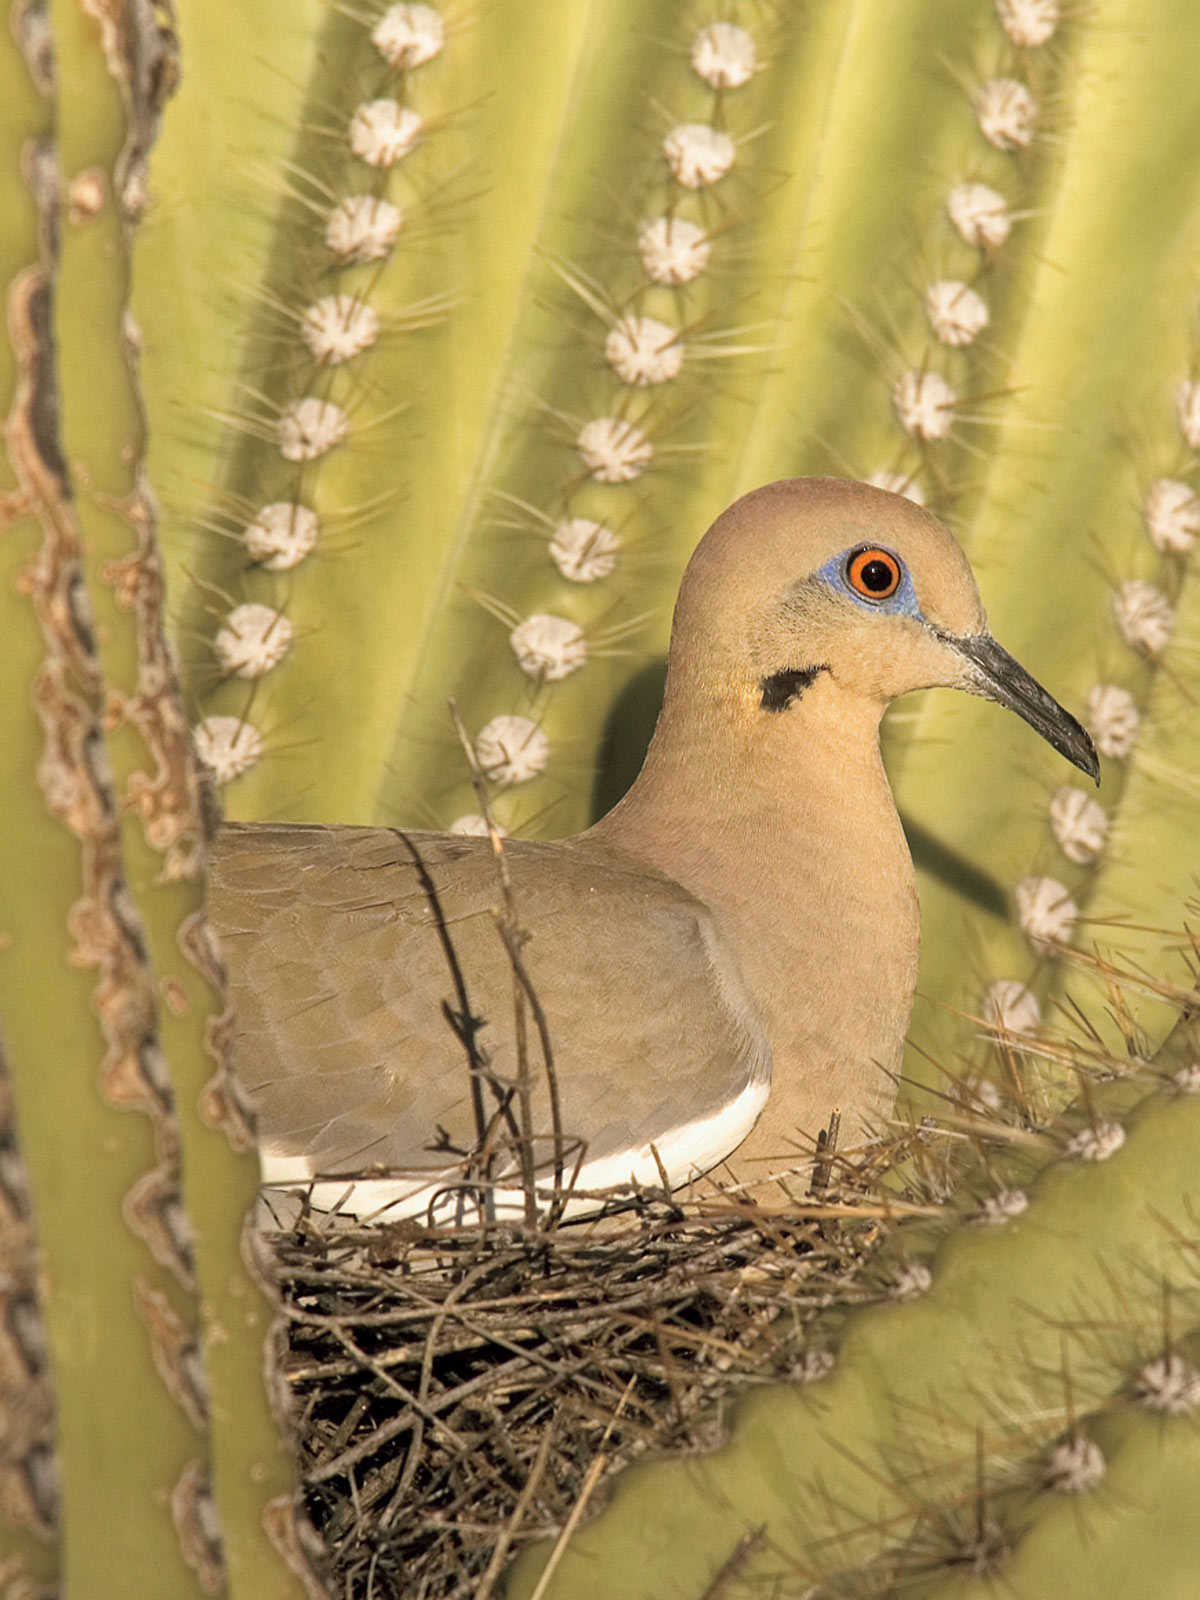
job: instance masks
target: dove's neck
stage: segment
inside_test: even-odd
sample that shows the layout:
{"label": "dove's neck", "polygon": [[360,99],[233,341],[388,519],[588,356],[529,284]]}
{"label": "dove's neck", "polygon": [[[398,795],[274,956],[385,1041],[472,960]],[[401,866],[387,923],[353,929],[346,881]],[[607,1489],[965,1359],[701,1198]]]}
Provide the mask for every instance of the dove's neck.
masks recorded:
{"label": "dove's neck", "polygon": [[885,1074],[897,1070],[915,982],[919,929],[912,865],[881,759],[878,734],[882,703],[846,692],[824,670],[783,710],[765,710],[759,694],[681,693],[672,685],[638,781],[593,832],[677,880],[711,907],[763,1015],[776,1060],[771,1099],[756,1136],[777,1128],[785,1150],[784,1132],[799,1126],[814,1134],[833,1106],[848,1100],[844,1140],[888,1112],[894,1087]]}

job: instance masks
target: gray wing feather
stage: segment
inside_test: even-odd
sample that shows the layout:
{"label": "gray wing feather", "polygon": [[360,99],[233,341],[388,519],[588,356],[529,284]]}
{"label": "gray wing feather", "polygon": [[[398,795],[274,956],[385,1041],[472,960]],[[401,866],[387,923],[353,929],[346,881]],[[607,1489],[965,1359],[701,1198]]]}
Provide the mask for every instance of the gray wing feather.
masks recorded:
{"label": "gray wing feather", "polygon": [[[475,1013],[486,1019],[480,1038],[500,1079],[516,1077],[513,974],[491,911],[501,902],[496,865],[487,839],[353,827],[231,823],[220,830],[213,853],[209,910],[228,965],[236,1018],[235,1065],[258,1113],[260,1142],[276,1156],[308,1156],[319,1173],[442,1171],[448,1162],[439,1140],[466,1151],[477,1137],[466,1056],[444,1013],[457,994],[432,904],[405,840],[410,840],[430,878]],[[585,1139],[589,1161],[658,1140],[671,1128],[720,1111],[751,1083],[770,1076],[770,1055],[760,1020],[706,908],[678,885],[588,837],[552,844],[513,840],[504,845],[521,924],[530,934],[523,957],[547,1019],[556,1062],[564,1133]],[[531,1018],[534,1134],[548,1141],[552,1115]]]}

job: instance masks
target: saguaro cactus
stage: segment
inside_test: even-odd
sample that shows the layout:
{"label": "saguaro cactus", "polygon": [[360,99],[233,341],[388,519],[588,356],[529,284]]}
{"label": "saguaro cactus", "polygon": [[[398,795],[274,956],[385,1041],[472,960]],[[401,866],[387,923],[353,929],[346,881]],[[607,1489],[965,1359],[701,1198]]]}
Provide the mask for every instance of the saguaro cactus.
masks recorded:
{"label": "saguaro cactus", "polygon": [[[249,1132],[222,1064],[218,961],[201,921],[203,835],[195,772],[171,654],[164,637],[162,569],[154,539],[155,502],[142,473],[135,328],[128,316],[128,241],[146,200],[146,160],[176,69],[175,41],[165,11],[18,4],[2,55],[5,211],[2,269],[9,331],[2,358],[6,451],[1,512],[8,705],[2,748],[8,811],[0,858],[0,1022],[27,1187],[6,1116],[5,1212],[10,1225],[33,1220],[37,1248],[20,1272],[6,1271],[4,1502],[19,1526],[2,1532],[5,1582],[93,1595],[214,1593],[227,1584],[258,1595],[301,1593],[275,1545],[298,1557],[290,1471],[261,1380],[270,1309],[241,1258],[242,1225],[256,1185],[253,1161],[233,1158],[227,1137],[246,1148]],[[32,1438],[19,1426],[22,1370],[28,1395],[50,1374],[54,1425]],[[46,1348],[36,1342],[36,1314],[44,1315]]]}
{"label": "saguaro cactus", "polygon": [[[1187,967],[1152,930],[1178,927],[1196,873],[1193,542],[1200,531],[1194,71],[1200,17],[1189,0],[1109,0],[1060,12],[1053,0],[936,0],[797,8],[762,0],[457,4],[179,6],[185,76],[147,170],[145,156],[176,55],[161,7],[21,3],[3,65],[0,266],[8,300],[5,650],[38,705],[4,742],[11,803],[1,904],[19,939],[0,963],[0,1009],[41,1244],[52,1265],[73,1248],[84,1196],[106,1247],[45,1284],[67,1514],[85,1491],[83,1418],[114,1439],[119,1419],[84,1405],[99,1368],[75,1338],[64,1283],[86,1298],[134,1392],[158,1394],[132,1284],[180,1394],[203,1304],[263,1315],[243,1278],[224,1276],[254,1171],[237,1167],[194,1109],[210,1074],[207,982],[178,955],[199,903],[200,837],[169,659],[161,649],[154,485],[190,722],[231,815],[477,824],[444,701],[458,699],[506,827],[563,834],[589,819],[614,707],[637,703],[690,545],[732,495],[774,476],[819,470],[869,476],[927,500],[967,543],[1000,636],[1092,724],[1106,764],[1098,798],[1075,788],[1019,727],[962,698],[930,695],[890,718],[887,754],[921,871],[925,950],[909,1077],[937,1092],[987,1066],[988,1033],[1016,1031],[1043,1056],[1021,1079],[1030,1115],[1075,1091],[1070,1062],[1151,1056]],[[246,1339],[211,1349],[214,1482],[232,1571],[284,1477],[250,1471],[272,1448],[261,1400],[249,1445],[221,1423],[252,1404]],[[1047,1173],[1037,1200],[1097,1217],[1122,1171],[1157,1185],[1165,1215],[1193,1117],[1181,1095],[1149,1106],[1113,1163]],[[208,1448],[165,1400],[154,1460],[128,1451],[101,1484],[112,1506],[145,1501]],[[68,1127],[46,1060],[108,1064],[107,1085],[145,1103],[149,1119],[116,1118],[77,1082]],[[1092,1001],[1060,959],[1065,943],[1142,962],[1149,980]],[[145,1237],[176,1210],[180,1140],[198,1292],[167,1230],[148,1266]],[[949,1328],[961,1310],[954,1276],[902,1325]],[[1141,1462],[1146,1429],[1089,1392],[1128,1439],[1112,1457]],[[946,1258],[971,1262],[1010,1247],[973,1233]],[[54,1564],[30,1534],[19,1546],[30,1573],[49,1582]],[[1119,1211],[1147,1253],[1162,1239],[1142,1211]],[[140,1556],[171,1573],[162,1518]],[[141,1179],[142,1205],[137,1239],[116,1218]],[[1085,996],[1075,1040],[1047,1028]],[[1084,1251],[1066,1228],[1046,1268]],[[970,1501],[962,1478],[945,1489],[952,1518]],[[1031,1521],[1056,1522],[1033,1495]]]}

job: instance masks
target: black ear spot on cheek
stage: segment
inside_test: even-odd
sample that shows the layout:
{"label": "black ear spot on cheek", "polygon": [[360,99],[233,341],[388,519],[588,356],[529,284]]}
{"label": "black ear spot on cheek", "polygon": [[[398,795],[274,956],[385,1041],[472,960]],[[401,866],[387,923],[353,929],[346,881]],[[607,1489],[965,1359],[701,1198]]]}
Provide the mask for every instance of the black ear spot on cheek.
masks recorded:
{"label": "black ear spot on cheek", "polygon": [[807,667],[783,670],[763,678],[760,683],[762,709],[772,712],[783,712],[810,687],[820,672],[830,670],[828,663]]}

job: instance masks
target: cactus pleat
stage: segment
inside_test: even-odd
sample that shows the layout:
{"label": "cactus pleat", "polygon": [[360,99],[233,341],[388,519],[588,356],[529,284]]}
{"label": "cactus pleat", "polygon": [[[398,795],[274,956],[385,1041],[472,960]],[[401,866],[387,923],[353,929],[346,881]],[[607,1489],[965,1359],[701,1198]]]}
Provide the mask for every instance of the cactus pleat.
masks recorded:
{"label": "cactus pleat", "polygon": [[[611,1508],[571,1543],[546,1593],[579,1599],[617,1592],[666,1600],[700,1594],[747,1535],[765,1529],[726,1582],[727,1593],[883,1595],[941,1574],[954,1594],[954,1571],[994,1572],[1005,1591],[1028,1598],[1057,1590],[1023,1586],[1022,1572],[1062,1571],[1089,1536],[1093,1495],[1096,1527],[1125,1560],[1119,1524],[1128,1513],[1135,1551],[1157,1536],[1166,1589],[1180,1580],[1192,1519],[1177,1519],[1181,1478],[1194,1489],[1198,1460],[1194,1416],[1200,1397],[1195,1156],[1200,1127],[1192,1038],[1181,1027],[1178,1048],[1151,1072],[1094,1085],[1069,1118],[986,1151],[951,1213],[959,1219],[938,1245],[932,1224],[900,1229],[871,1275],[883,1304],[849,1313],[826,1335],[836,1356],[828,1376],[807,1387],[765,1390],[740,1404],[729,1444],[707,1459],[637,1465],[618,1479]],[[1170,1499],[1158,1515],[1135,1487],[1137,1464],[1155,1442],[1164,1452],[1154,1471],[1171,1479]],[[528,1595],[545,1552],[517,1566],[509,1594]],[[1058,1499],[1073,1501],[1074,1516],[1056,1508]]]}
{"label": "cactus pleat", "polygon": [[[294,109],[299,148],[288,154],[291,187],[302,197],[282,206],[287,279],[270,282],[272,334],[254,327],[250,350],[270,342],[269,375],[254,386],[263,399],[225,395],[224,410],[243,408],[264,436],[234,437],[230,472],[236,512],[207,505],[229,536],[196,557],[209,583],[197,602],[211,683],[220,673],[211,653],[214,618],[249,600],[285,612],[297,639],[285,660],[259,682],[231,681],[203,699],[206,714],[244,717],[285,752],[238,785],[255,806],[299,815],[370,814],[375,810],[398,715],[410,705],[415,674],[454,577],[464,502],[476,493],[477,459],[525,273],[541,195],[520,165],[501,162],[496,152],[522,148],[537,172],[553,154],[563,102],[571,88],[585,10],[570,6],[539,17],[519,10],[450,27],[435,57],[411,67],[388,65],[365,20],[325,11],[318,62],[334,54],[344,65],[334,92],[318,77],[311,103]],[[315,514],[320,531],[315,552],[292,571],[247,570],[247,554],[235,538],[266,505],[300,505]],[[330,297],[349,297],[352,318],[369,311],[379,322],[378,342],[344,363],[323,362],[302,342],[304,314]],[[421,139],[390,165],[374,166],[369,142],[357,156],[349,140],[361,108],[401,102],[424,119]],[[296,776],[328,710],[327,691],[344,708],[335,714],[345,736],[314,789],[311,771]],[[304,401],[312,424],[339,426],[332,405],[344,413],[345,441],[324,452],[322,432],[307,442],[281,441],[277,428]],[[165,185],[190,162],[186,127],[164,149],[158,180]],[[150,366],[169,305],[143,306]],[[450,747],[445,701],[452,677],[422,728]],[[402,222],[394,242],[370,229],[392,205]],[[533,84],[538,93],[491,92],[492,82]],[[328,234],[332,212],[347,207],[344,233]],[[439,426],[435,406],[456,417],[453,429]],[[377,250],[379,258],[355,265],[353,253]],[[173,246],[167,226],[150,251]],[[486,271],[486,297],[474,272]],[[288,461],[282,449],[312,457]],[[365,216],[368,243],[355,229]]]}
{"label": "cactus pleat", "polygon": [[[1112,821],[1108,837],[1053,831],[1050,810],[1056,790],[1076,785],[1002,719],[948,696],[929,696],[899,762],[898,800],[907,815],[979,860],[1010,889],[1033,877],[1063,886],[1033,895],[1025,935],[1045,929],[1089,947],[1094,940],[1151,962],[1159,976],[1186,977],[1182,962],[1163,963],[1161,927],[1174,924],[1199,867],[1186,774],[1194,763],[1194,597],[1181,550],[1158,551],[1148,534],[1145,507],[1155,481],[1192,475],[1196,456],[1177,419],[1177,390],[1195,370],[1196,251],[1200,243],[1200,180],[1195,161],[1179,156],[1193,141],[1196,94],[1177,53],[1200,42],[1193,10],[1164,4],[1148,32],[1141,9],[1106,7],[1106,26],[1079,26],[1058,100],[1063,140],[1024,295],[1025,309],[1004,375],[1011,388],[987,445],[986,469],[964,525],[972,558],[990,600],[990,622],[1022,660],[1035,661],[1063,698],[1089,718],[1089,695],[1102,684],[1130,693],[1143,718],[1142,735],[1124,760],[1105,752],[1103,789],[1094,799]],[[922,886],[926,937],[921,992],[978,1011],[983,985],[1000,977],[1030,978],[1039,956],[1015,929],[979,925],[972,972],[962,966],[963,917],[944,887]],[[1129,583],[1152,584],[1175,612],[1173,640],[1162,649],[1154,633],[1132,646],[1117,624],[1116,601]],[[1152,1029],[1163,1020],[1150,1001],[1132,998],[1132,1019]],[[1055,919],[1066,893],[1084,921],[1077,930]],[[1151,197],[1140,177],[1148,166],[1164,176]],[[1078,846],[1072,861],[1061,840]]]}
{"label": "cactus pleat", "polygon": [[[154,502],[141,473],[142,418],[136,382],[136,329],[127,316],[129,235],[145,203],[145,161],[176,66],[168,15],[18,7],[13,43],[5,47],[6,104],[30,113],[30,73],[45,101],[42,115],[5,131],[5,185],[16,175],[4,265],[9,341],[6,345],[5,631],[12,710],[4,740],[9,802],[4,844],[3,1040],[38,1247],[38,1275],[55,1403],[53,1459],[58,1484],[57,1563],[64,1588],[92,1595],[213,1593],[231,1574],[261,1595],[300,1593],[267,1532],[294,1546],[290,1471],[261,1380],[270,1309],[240,1258],[242,1224],[256,1186],[253,1161],[231,1158],[227,1129],[249,1144],[220,1073],[218,969],[200,918],[203,857],[197,787],[172,657],[165,642],[161,569],[154,543]],[[53,1470],[44,1457],[33,1485],[53,1500]],[[48,1548],[31,1570],[49,1577]],[[221,1399],[210,1401],[212,1371],[220,1375]],[[184,1159],[193,1207],[185,1210]]]}
{"label": "cactus pleat", "polygon": [[[261,602],[287,613],[293,648],[254,683],[231,680],[202,699],[209,716],[245,717],[264,736],[265,758],[228,793],[231,808],[331,816],[426,811],[448,822],[472,803],[444,706],[454,692],[473,731],[506,714],[532,719],[549,737],[547,780],[511,797],[519,816],[554,803],[555,830],[584,822],[603,713],[629,672],[629,636],[648,610],[661,641],[680,559],[710,507],[697,471],[711,440],[724,460],[749,401],[728,376],[761,345],[759,286],[746,266],[764,198],[781,180],[762,158],[765,88],[787,69],[786,34],[770,13],[752,8],[756,36],[726,23],[699,48],[700,8],[568,8],[534,19],[518,7],[448,23],[438,56],[385,74],[363,18],[357,70],[346,72],[340,125],[353,129],[355,104],[384,91],[421,109],[427,136],[383,172],[346,148],[306,146],[293,164],[322,195],[397,204],[406,222],[376,269],[339,268],[316,219],[290,254],[304,269],[271,296],[297,320],[320,287],[343,296],[356,285],[385,328],[388,302],[445,309],[440,326],[402,329],[321,379],[320,395],[345,394],[346,437],[316,463],[256,468],[254,504],[240,492],[237,442],[229,469],[239,513],[302,500],[328,540],[285,577],[246,571],[230,517],[225,541],[174,541],[190,571],[203,572],[195,684],[213,680],[214,610]],[[304,710],[331,689],[348,697],[338,761],[322,764],[314,787]],[[295,333],[277,409],[317,394]],[[242,454],[273,456],[271,440],[247,440]],[[352,651],[331,630],[332,615],[347,619]],[[143,310],[153,368],[153,310]],[[204,527],[215,517],[211,505],[190,513]],[[171,184],[170,144],[159,181]]]}

